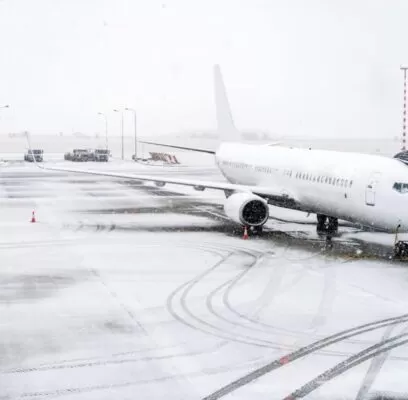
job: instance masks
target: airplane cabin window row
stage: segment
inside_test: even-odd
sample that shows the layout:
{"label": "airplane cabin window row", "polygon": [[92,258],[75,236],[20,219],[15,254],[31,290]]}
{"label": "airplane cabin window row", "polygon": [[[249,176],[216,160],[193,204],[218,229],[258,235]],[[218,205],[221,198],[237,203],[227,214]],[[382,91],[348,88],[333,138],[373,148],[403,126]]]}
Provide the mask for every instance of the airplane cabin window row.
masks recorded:
{"label": "airplane cabin window row", "polygon": [[[313,182],[314,182],[347,188],[350,188],[354,182],[352,180],[341,178],[337,178],[326,176],[316,176],[312,174],[306,173],[297,172],[294,177],[297,179],[307,180]],[[250,165],[243,163],[237,162],[223,161],[222,164],[226,166],[229,166],[234,168],[245,169],[250,167]],[[254,168],[256,172],[269,173],[276,172],[277,170],[273,168],[265,166],[255,166]],[[283,173],[284,175],[289,177],[293,177],[293,171],[289,170],[285,170]],[[408,186],[407,189],[408,192]]]}
{"label": "airplane cabin window row", "polygon": [[237,162],[223,161],[222,164],[228,166],[235,168],[244,169],[249,167],[249,165],[244,163]]}
{"label": "airplane cabin window row", "polygon": [[294,178],[299,179],[306,180],[319,183],[332,185],[342,187],[349,188],[352,186],[353,182],[352,180],[341,178],[337,178],[326,176],[317,176],[307,173],[303,173],[297,172]]}

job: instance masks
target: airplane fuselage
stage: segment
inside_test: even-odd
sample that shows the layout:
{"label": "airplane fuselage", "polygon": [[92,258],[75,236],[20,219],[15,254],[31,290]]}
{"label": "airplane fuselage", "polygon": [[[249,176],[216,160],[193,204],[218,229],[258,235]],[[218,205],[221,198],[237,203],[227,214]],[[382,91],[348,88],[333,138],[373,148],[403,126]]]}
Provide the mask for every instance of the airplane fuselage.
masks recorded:
{"label": "airplane fuselage", "polygon": [[233,183],[246,185],[280,187],[282,193],[294,196],[302,206],[302,210],[350,221],[381,230],[394,231],[399,224],[401,231],[408,231],[408,167],[398,160],[381,156],[321,150],[311,150],[279,146],[253,145],[234,143],[222,143],[216,154],[217,165],[228,180]]}

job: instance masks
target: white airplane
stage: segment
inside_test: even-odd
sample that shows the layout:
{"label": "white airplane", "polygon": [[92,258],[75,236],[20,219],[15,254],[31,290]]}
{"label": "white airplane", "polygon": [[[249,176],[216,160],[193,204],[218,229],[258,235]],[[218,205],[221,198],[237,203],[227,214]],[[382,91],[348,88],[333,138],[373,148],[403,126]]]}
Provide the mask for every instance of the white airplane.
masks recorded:
{"label": "white airplane", "polygon": [[[257,145],[239,143],[239,134],[233,123],[224,85],[219,67],[215,65],[214,74],[217,120],[221,143],[216,151],[166,145],[165,146],[214,154],[217,166],[226,178],[227,182],[217,182],[109,172],[40,166],[39,167],[47,170],[62,171],[154,182],[159,186],[170,184],[190,186],[197,190],[216,189],[224,191],[226,195],[224,210],[226,215],[233,221],[254,230],[261,231],[269,216],[268,204],[317,214],[317,230],[332,233],[338,232],[338,218],[381,231],[408,232],[408,167],[402,160],[374,155],[321,150],[313,150],[287,147],[276,144]],[[162,146],[163,144],[144,142]]]}

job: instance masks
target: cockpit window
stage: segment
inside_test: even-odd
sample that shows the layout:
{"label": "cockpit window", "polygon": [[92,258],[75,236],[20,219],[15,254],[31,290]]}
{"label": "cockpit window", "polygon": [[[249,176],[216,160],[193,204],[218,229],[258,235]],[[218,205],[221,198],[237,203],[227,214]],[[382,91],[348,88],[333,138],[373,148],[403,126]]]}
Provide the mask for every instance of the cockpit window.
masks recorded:
{"label": "cockpit window", "polygon": [[408,193],[408,183],[403,183],[397,182],[393,184],[393,189],[400,193]]}

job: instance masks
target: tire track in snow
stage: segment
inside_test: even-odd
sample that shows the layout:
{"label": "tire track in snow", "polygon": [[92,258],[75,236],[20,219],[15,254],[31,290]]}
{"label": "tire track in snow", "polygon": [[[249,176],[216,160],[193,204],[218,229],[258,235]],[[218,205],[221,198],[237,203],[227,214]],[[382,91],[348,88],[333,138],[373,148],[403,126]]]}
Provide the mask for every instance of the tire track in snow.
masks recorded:
{"label": "tire track in snow", "polygon": [[[199,283],[210,274],[223,266],[223,265],[233,253],[230,253],[214,265],[194,278],[175,289],[168,298],[167,303],[167,308],[169,312],[176,320],[193,329],[205,334],[217,337],[218,338],[239,343],[264,347],[270,347],[270,344],[266,342],[262,343],[256,341],[251,337],[239,335],[240,338],[234,335],[203,319],[194,315],[187,304],[187,297],[198,283]],[[176,309],[178,305],[181,309],[188,317],[182,316]],[[258,257],[254,256],[255,259],[253,263],[257,262]]]}
{"label": "tire track in snow", "polygon": [[[188,373],[176,373],[172,375],[168,375],[149,379],[143,379],[118,383],[95,385],[91,386],[77,387],[74,386],[63,389],[56,389],[21,393],[18,397],[14,396],[13,399],[42,398],[52,399],[67,395],[90,393],[98,391],[110,391],[130,387],[163,382],[186,378],[202,377],[204,375],[215,375],[235,370],[245,370],[249,367],[259,364],[259,360],[244,362],[239,365],[235,364],[211,368],[206,368],[202,370]],[[7,396],[6,400],[10,400]]]}
{"label": "tire track in snow", "polygon": [[408,333],[402,333],[404,334],[397,335],[389,339],[384,340],[374,345],[369,347],[358,353],[339,363],[318,376],[287,396],[284,397],[285,400],[293,400],[304,397],[306,396],[334,378],[342,374],[352,368],[376,356],[389,351],[395,348],[408,344]]}
{"label": "tire track in snow", "polygon": [[[268,324],[259,320],[257,316],[262,309],[272,302],[280,286],[283,279],[283,276],[278,268],[279,273],[277,277],[272,275],[262,294],[258,299],[262,303],[249,315],[245,314],[232,305],[230,298],[233,290],[235,290],[239,281],[245,277],[245,273],[237,277],[226,289],[223,294],[223,303],[226,309],[236,316],[253,324],[265,327],[261,331],[281,332],[295,336],[302,334],[306,336],[310,335],[303,332],[291,330]],[[302,270],[295,274],[294,278],[285,285],[281,287],[280,293],[284,292],[293,287],[304,278],[306,272],[315,269],[302,266]],[[327,298],[329,293],[326,287],[327,281],[327,275],[326,280],[323,286],[323,293],[319,304],[317,313],[315,317],[322,312],[323,307],[322,304],[327,304]],[[296,261],[306,261],[317,256],[321,255],[322,252],[317,252],[311,256],[301,259],[296,259]],[[311,325],[315,325],[313,320]]]}
{"label": "tire track in snow", "polygon": [[[193,314],[188,305],[187,298],[192,289],[208,275],[223,264],[227,260],[225,259],[215,266],[211,267],[203,273],[177,288],[169,297],[167,302],[169,311],[174,318],[187,325],[191,328],[227,341],[231,341],[251,345],[263,347],[276,348],[280,349],[283,347],[278,343],[267,340],[230,331],[213,324]],[[228,246],[227,248],[237,252],[246,253],[254,258],[249,266],[246,266],[245,272],[249,271],[261,260],[263,256],[272,254],[270,250],[262,252],[258,251],[255,253],[248,253],[248,249],[243,250],[242,247],[234,247]],[[193,319],[194,322],[189,321],[175,310],[174,301],[177,296],[180,296],[181,308],[189,318]],[[222,282],[221,287],[236,279],[236,277],[223,283]],[[212,308],[208,306],[208,298],[206,302],[208,311],[213,312]],[[211,297],[214,291],[208,295]],[[231,253],[232,256],[238,253]],[[221,345],[223,345],[227,342],[222,342]],[[242,272],[237,275],[240,276]]]}
{"label": "tire track in snow", "polygon": [[404,314],[399,316],[375,321],[354,327],[334,334],[303,347],[293,352],[287,354],[257,369],[230,383],[202,399],[203,400],[217,400],[265,375],[294,361],[314,353],[319,350],[327,347],[333,344],[338,343],[352,337],[359,335],[389,326],[403,323],[408,321],[408,314]]}

